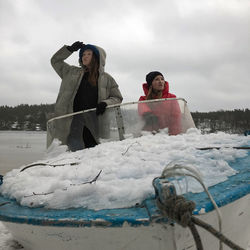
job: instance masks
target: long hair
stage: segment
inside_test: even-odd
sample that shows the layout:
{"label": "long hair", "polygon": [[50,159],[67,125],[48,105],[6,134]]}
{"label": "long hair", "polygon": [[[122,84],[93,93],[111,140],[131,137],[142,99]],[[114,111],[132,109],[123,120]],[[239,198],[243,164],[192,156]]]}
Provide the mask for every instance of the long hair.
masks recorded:
{"label": "long hair", "polygon": [[100,64],[98,59],[96,55],[93,52],[93,54],[90,65],[88,72],[89,71],[88,81],[94,86],[96,86],[98,82],[99,74],[99,66]]}
{"label": "long hair", "polygon": [[157,99],[163,98],[162,97],[162,91],[157,92],[153,90],[152,84],[149,88],[149,90],[146,97],[146,100]]}

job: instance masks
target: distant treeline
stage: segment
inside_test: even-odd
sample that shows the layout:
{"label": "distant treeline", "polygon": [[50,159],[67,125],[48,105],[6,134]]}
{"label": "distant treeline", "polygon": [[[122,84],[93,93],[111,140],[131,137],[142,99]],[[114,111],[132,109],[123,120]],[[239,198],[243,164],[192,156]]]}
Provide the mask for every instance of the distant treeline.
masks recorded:
{"label": "distant treeline", "polygon": [[[0,106],[0,130],[46,130],[46,123],[50,116],[54,111],[54,104],[47,104],[33,105],[23,104],[15,107],[4,106]],[[241,134],[245,131],[250,129],[250,109],[234,109],[236,110],[226,111],[222,110],[213,112],[191,112],[193,118],[196,126],[198,128],[204,133],[208,133],[212,132],[223,131],[229,133],[236,133]]]}
{"label": "distant treeline", "polygon": [[50,114],[54,112],[54,104],[48,104],[34,105],[22,104],[15,107],[4,106],[0,106],[0,130],[46,130],[46,123]]}
{"label": "distant treeline", "polygon": [[250,130],[250,110],[248,109],[236,109],[232,111],[225,111],[223,110],[211,112],[193,112],[191,113],[195,123],[196,127],[200,129],[202,132],[206,133],[211,133],[219,131],[224,131],[222,132],[241,134],[245,132],[246,130]]}

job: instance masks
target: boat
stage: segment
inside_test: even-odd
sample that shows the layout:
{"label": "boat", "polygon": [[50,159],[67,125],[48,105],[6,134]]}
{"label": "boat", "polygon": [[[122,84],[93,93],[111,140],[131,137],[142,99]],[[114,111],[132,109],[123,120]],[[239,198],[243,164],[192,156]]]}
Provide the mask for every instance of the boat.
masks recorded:
{"label": "boat", "polygon": [[[229,137],[219,144],[204,146],[209,137],[198,135],[205,140],[187,149],[179,145],[179,154],[185,150],[189,152],[196,152],[196,155],[207,154],[213,164],[227,171],[229,165],[231,173],[225,180],[212,183],[207,190],[197,169],[190,167],[189,157],[183,161],[167,161],[160,174],[152,179],[152,193],[135,203],[130,203],[112,207],[89,207],[83,204],[78,206],[68,204],[63,207],[56,207],[52,199],[48,201],[44,198],[57,191],[47,192],[31,191],[26,203],[9,191],[6,185],[10,185],[9,189],[14,188],[10,179],[14,176],[18,182],[26,182],[25,176],[30,173],[34,174],[46,168],[73,167],[79,163],[79,157],[88,151],[65,152],[66,147],[59,144],[65,132],[65,124],[69,122],[72,117],[78,115],[88,117],[96,111],[93,109],[56,117],[48,121],[47,134],[47,145],[50,158],[23,166],[0,179],[0,219],[13,235],[16,240],[27,250],[58,249],[105,249],[166,249],[170,250],[183,249],[199,249],[197,241],[200,241],[204,249],[219,249],[223,243],[224,249],[230,249],[231,243],[240,247],[235,249],[246,249],[250,242],[250,226],[249,222],[250,214],[250,173],[249,169],[250,155],[249,148],[250,140],[246,137],[232,137],[236,140],[229,141]],[[158,139],[171,132],[170,127],[157,130],[145,131],[145,123],[138,111],[141,105],[148,105],[153,109],[160,105],[169,106],[178,104],[180,115],[168,115],[166,123],[177,118],[181,135],[169,136],[169,142],[179,137],[179,142],[183,140],[182,135],[190,141],[197,132],[185,99],[173,99],[137,102],[110,106],[105,113],[105,118],[108,130],[105,134],[105,138],[101,138],[99,143],[106,148],[114,147],[129,140],[126,150],[121,151],[129,162],[129,154],[138,147],[143,148],[142,142],[144,135],[155,143],[154,138]],[[166,214],[168,209],[163,209],[169,197],[173,197],[173,195],[192,202],[191,218],[195,221],[200,220],[218,231],[219,239],[200,226],[196,226],[200,240],[196,238],[188,226]],[[184,190],[180,186],[188,180],[186,176],[193,177],[199,181],[204,190],[194,191]],[[99,170],[89,181],[84,180],[80,185],[97,185],[103,173]],[[58,195],[65,195],[69,190],[63,186]],[[219,158],[222,154],[226,157],[222,163]],[[98,146],[93,149],[90,153],[98,150]],[[228,245],[221,242],[227,242],[232,242]],[[236,154],[233,158],[230,154]],[[53,205],[49,206],[50,201]]]}

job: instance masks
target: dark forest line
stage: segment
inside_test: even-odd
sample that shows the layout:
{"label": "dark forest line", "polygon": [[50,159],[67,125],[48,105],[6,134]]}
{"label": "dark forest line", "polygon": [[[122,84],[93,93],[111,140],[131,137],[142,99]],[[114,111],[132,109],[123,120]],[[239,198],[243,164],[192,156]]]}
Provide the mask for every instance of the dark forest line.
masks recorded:
{"label": "dark forest line", "polygon": [[[14,107],[4,106],[0,106],[0,130],[46,130],[46,122],[51,116],[54,111],[54,104],[46,104],[34,105],[22,104]],[[191,112],[193,118],[196,126],[198,128],[204,133],[209,133],[221,131],[229,133],[234,133],[241,134],[250,129],[250,109],[236,109],[234,110],[222,110],[210,112]]]}
{"label": "dark forest line", "polygon": [[41,130],[45,131],[46,129],[46,124],[50,114],[54,112],[54,104],[46,104],[34,105],[22,104],[14,107],[4,106],[0,106],[0,130]]}
{"label": "dark forest line", "polygon": [[244,133],[246,130],[250,130],[250,110],[248,109],[236,109],[234,110],[224,110],[209,112],[193,112],[191,113],[195,123],[196,127],[200,129],[202,132],[207,133],[211,133],[221,131],[229,133],[240,134]]}

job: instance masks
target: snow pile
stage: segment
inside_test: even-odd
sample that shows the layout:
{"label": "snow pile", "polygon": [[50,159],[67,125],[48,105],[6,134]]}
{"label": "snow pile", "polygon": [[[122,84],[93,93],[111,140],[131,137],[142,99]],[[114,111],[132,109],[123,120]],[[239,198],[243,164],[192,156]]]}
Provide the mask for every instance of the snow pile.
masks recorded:
{"label": "snow pile", "polygon": [[[250,141],[248,137],[223,133],[203,135],[196,129],[190,129],[186,134],[175,136],[168,136],[164,130],[157,134],[145,133],[142,137],[127,139],[123,141],[104,143],[93,148],[74,152],[65,152],[65,147],[56,151],[61,153],[56,156],[55,151],[50,154],[50,158],[38,162],[42,163],[21,171],[24,166],[19,169],[14,169],[5,175],[3,184],[0,188],[0,192],[5,196],[16,199],[22,205],[33,207],[43,206],[49,208],[85,207],[91,209],[115,208],[132,206],[141,202],[146,198],[154,194],[152,183],[153,178],[159,176],[166,165],[171,162],[182,163],[189,166],[196,166],[201,173],[206,186],[210,186],[224,181],[230,176],[237,172],[229,166],[228,162],[240,157],[245,157],[247,153],[245,150],[236,150],[231,147],[249,145]],[[196,192],[203,191],[197,182],[190,180],[188,185],[189,191]],[[196,150],[202,147],[223,147],[219,150]]]}
{"label": "snow pile", "polygon": [[23,247],[16,241],[14,239],[12,235],[6,228],[3,224],[3,223],[0,222],[0,249],[3,250],[12,250],[23,249]]}

